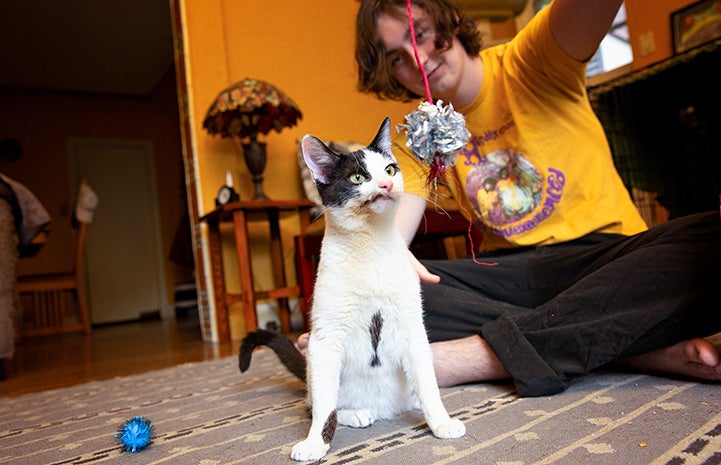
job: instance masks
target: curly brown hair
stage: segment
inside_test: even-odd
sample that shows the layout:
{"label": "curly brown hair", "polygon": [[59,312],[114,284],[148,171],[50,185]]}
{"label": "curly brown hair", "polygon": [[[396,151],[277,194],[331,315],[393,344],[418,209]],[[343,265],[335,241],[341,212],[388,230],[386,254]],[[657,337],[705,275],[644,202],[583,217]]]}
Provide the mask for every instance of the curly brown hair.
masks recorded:
{"label": "curly brown hair", "polygon": [[[358,68],[357,90],[366,93],[372,93],[381,99],[388,99],[406,102],[417,99],[422,96],[410,91],[393,77],[386,63],[384,49],[378,38],[377,20],[382,13],[401,19],[407,18],[407,0],[362,0],[356,18],[356,31],[355,58]],[[450,48],[453,38],[458,38],[468,56],[477,56],[481,48],[481,37],[474,20],[453,3],[447,0],[413,0],[414,5],[425,10],[434,21],[436,36],[435,47],[442,50]]]}

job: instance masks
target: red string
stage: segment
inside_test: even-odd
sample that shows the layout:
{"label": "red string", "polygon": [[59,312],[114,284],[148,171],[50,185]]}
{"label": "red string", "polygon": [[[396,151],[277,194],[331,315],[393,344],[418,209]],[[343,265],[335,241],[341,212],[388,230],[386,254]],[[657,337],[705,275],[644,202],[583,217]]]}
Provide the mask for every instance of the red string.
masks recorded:
{"label": "red string", "polygon": [[413,46],[414,54],[417,64],[422,76],[426,93],[427,101],[431,104],[433,104],[433,101],[431,93],[427,76],[423,66],[421,62],[416,41],[416,36],[414,26],[413,16],[412,15],[411,0],[407,0],[407,13],[409,21],[410,29],[410,33]]}
{"label": "red string", "polygon": [[[409,22],[411,38],[416,62],[422,76],[426,93],[427,102],[433,105],[433,100],[426,72],[421,62],[417,44],[411,5],[411,0],[407,0],[407,13]],[[480,265],[491,266],[498,266],[497,262],[491,263],[478,261],[476,258],[475,247],[472,236],[472,230],[473,222],[469,220],[467,235],[469,241],[473,262]],[[461,184],[453,172],[452,177],[456,184],[459,200],[458,202],[461,209],[467,218],[472,218],[461,201]],[[444,178],[447,171],[443,163],[439,157],[435,159],[441,164],[435,167],[439,172],[434,175],[430,176],[429,180],[438,177]]]}
{"label": "red string", "polygon": [[[499,262],[482,262],[477,260],[475,246],[473,242],[472,231],[473,224],[471,219],[469,221],[467,233],[467,239],[468,237],[473,262],[479,265],[490,266],[497,266]],[[467,209],[460,200],[461,194],[461,186],[459,181],[453,172],[452,177],[456,185],[456,187],[459,197],[458,203],[461,210],[466,218],[471,218],[472,216]]]}

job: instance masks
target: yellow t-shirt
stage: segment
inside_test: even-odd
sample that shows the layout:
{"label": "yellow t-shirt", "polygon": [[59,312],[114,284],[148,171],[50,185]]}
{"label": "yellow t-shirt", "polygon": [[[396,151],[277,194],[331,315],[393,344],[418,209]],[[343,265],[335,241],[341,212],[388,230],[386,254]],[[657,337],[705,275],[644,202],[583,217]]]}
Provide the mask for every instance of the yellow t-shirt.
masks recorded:
{"label": "yellow t-shirt", "polygon": [[[473,221],[485,232],[481,250],[532,245],[545,245],[572,240],[593,232],[616,233],[630,235],[646,230],[646,226],[634,205],[614,166],[605,134],[588,101],[585,86],[585,65],[566,55],[552,36],[549,25],[549,8],[545,8],[510,42],[484,50],[480,54],[485,69],[480,93],[469,106],[456,110],[464,115],[471,137],[465,148],[459,151],[453,171],[458,183],[448,176],[448,187],[458,204],[458,186],[462,192],[462,209],[472,213]],[[406,192],[432,199],[445,196],[431,191],[426,182],[429,169],[410,152],[406,145],[405,132],[394,137],[394,148],[405,179]]]}

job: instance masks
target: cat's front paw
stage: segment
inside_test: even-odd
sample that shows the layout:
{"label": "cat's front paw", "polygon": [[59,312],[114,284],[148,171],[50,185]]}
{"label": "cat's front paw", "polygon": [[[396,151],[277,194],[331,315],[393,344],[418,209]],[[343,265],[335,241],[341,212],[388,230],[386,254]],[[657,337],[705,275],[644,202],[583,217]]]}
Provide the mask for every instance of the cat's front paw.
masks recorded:
{"label": "cat's front paw", "polygon": [[320,439],[316,440],[312,439],[307,439],[294,445],[291,451],[291,458],[296,461],[315,461],[325,456],[331,444],[326,444]]}
{"label": "cat's front paw", "polygon": [[369,409],[359,409],[357,410],[339,410],[337,413],[337,418],[339,424],[356,428],[364,428],[368,427],[374,423],[375,418]]}
{"label": "cat's front paw", "polygon": [[460,420],[454,419],[449,419],[449,420],[439,424],[430,426],[435,437],[443,439],[452,439],[459,438],[465,435],[466,430],[464,424]]}

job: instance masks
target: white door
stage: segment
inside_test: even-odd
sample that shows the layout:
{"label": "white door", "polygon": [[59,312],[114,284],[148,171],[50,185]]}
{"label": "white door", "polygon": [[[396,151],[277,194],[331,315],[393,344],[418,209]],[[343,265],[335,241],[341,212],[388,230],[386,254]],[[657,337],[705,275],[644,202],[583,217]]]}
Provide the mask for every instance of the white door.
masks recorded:
{"label": "white door", "polygon": [[94,189],[100,199],[93,221],[88,228],[86,255],[89,305],[92,323],[106,323],[133,320],[145,314],[161,311],[164,285],[155,181],[154,159],[152,142],[143,140],[85,139],[72,139],[70,143],[70,179],[77,185],[83,178]]}

